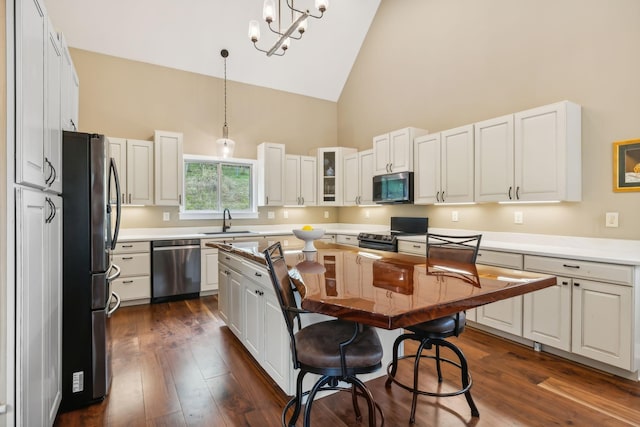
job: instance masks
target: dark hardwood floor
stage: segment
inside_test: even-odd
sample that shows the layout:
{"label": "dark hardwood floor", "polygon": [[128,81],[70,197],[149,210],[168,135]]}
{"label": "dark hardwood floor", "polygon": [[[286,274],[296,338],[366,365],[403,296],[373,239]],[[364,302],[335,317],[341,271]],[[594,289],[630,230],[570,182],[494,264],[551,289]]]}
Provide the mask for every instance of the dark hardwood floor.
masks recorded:
{"label": "dark hardwood floor", "polygon": [[[111,319],[113,351],[113,381],[109,395],[103,403],[59,415],[55,425],[59,427],[76,426],[250,426],[254,427],[279,426],[281,409],[288,399],[269,379],[218,317],[216,296],[194,300],[120,308]],[[640,384],[601,373],[468,328],[456,341],[468,357],[474,381],[473,395],[480,412],[480,418],[472,418],[464,397],[439,398],[419,397],[415,426],[640,426]],[[386,417],[386,426],[408,426],[411,395],[395,385],[386,390],[383,377],[368,383]],[[337,393],[316,402],[313,407],[314,427],[364,425],[355,422],[349,394]],[[425,363],[425,377],[432,375]]]}

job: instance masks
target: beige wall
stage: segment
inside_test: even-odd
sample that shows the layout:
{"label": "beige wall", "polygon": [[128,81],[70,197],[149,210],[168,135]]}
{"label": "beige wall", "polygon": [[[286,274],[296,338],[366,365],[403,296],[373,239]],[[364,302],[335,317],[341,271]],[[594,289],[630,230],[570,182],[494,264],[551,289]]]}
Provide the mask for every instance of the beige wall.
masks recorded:
{"label": "beige wall", "polygon": [[[636,239],[640,239],[640,193],[613,193],[612,188],[612,141],[640,138],[640,57],[638,53],[640,38],[640,3],[636,0],[383,0],[338,103],[338,140],[342,144],[370,148],[372,136],[406,126],[422,127],[434,132],[566,99],[582,105],[583,161],[583,202],[554,205],[526,205],[517,207],[492,204],[461,207],[411,206],[370,210],[370,220],[386,223],[390,214],[428,215],[432,226],[440,227]],[[340,210],[341,222],[360,222],[365,217],[365,208],[344,208]],[[604,228],[607,211],[620,212],[620,228]],[[517,209],[524,213],[524,225],[513,224],[513,213]],[[459,210],[460,222],[451,222],[451,210]]]}
{"label": "beige wall", "polygon": [[[184,132],[184,152],[190,154],[215,155],[215,140],[221,137],[224,118],[223,80],[206,76],[113,57],[71,48],[72,57],[80,80],[79,131],[103,133],[109,136],[151,140],[155,129]],[[308,154],[311,149],[322,146],[335,146],[337,142],[337,104],[309,97],[228,81],[228,112],[229,135],[236,143],[235,157],[256,159],[257,145],[264,141],[285,143],[289,154]],[[126,228],[155,227],[206,226],[220,225],[220,221],[178,221],[178,208],[148,207],[131,207],[124,210],[122,226]],[[261,208],[259,220],[234,220],[234,224],[316,223],[337,221],[337,210],[333,208],[287,208],[289,219],[284,219],[284,208]],[[228,60],[228,74],[230,79],[233,73],[232,55]],[[162,222],[162,212],[169,212],[172,219],[168,222]],[[267,220],[267,211],[274,211],[276,220]],[[324,218],[324,211],[329,212],[329,219]]]}

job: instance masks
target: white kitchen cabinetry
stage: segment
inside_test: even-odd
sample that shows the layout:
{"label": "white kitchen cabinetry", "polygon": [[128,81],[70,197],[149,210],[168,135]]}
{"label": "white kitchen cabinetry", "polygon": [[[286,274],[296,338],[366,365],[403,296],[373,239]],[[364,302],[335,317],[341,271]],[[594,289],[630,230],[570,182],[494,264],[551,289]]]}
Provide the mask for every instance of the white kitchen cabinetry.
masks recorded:
{"label": "white kitchen cabinetry", "polygon": [[415,139],[414,144],[415,157],[414,196],[414,203],[419,204],[448,203],[462,203],[473,202],[474,192],[474,172],[473,124],[437,133],[425,135]]}
{"label": "white kitchen cabinetry", "polygon": [[285,155],[285,194],[284,205],[311,206],[316,205],[317,184],[317,158],[312,156]]}
{"label": "white kitchen cabinetry", "polygon": [[[475,309],[476,322],[518,336],[522,336],[522,296],[518,296],[481,306]],[[520,254],[483,250],[478,251],[477,263],[521,270],[523,267],[523,256]]]}
{"label": "white kitchen cabinetry", "polygon": [[372,179],[374,175],[373,170],[373,149],[363,151],[349,154],[344,156],[344,191],[343,206],[364,205],[373,205],[373,192]]}
{"label": "white kitchen cabinetry", "polygon": [[[116,166],[120,180],[121,194],[123,204],[147,205],[153,205],[154,201],[153,193],[154,155],[153,143],[149,141],[109,137],[109,156],[115,159]],[[114,186],[112,186],[111,201],[115,202]]]}
{"label": "white kitchen cabinetry", "polygon": [[404,253],[421,256],[426,256],[426,243],[400,240],[398,243],[398,253]]}
{"label": "white kitchen cabinetry", "polygon": [[61,399],[61,372],[62,272],[61,268],[62,236],[62,201],[61,197],[19,187],[16,191],[16,275],[17,285],[16,318],[20,320],[17,333],[16,375],[18,379],[16,393],[17,425],[32,426],[53,425]]}
{"label": "white kitchen cabinetry", "polygon": [[242,277],[240,273],[242,261],[239,257],[225,252],[220,252],[218,257],[219,263],[219,305],[221,312],[221,316],[232,332],[243,342],[242,311],[243,304],[242,301]]}
{"label": "white kitchen cabinetry", "polygon": [[565,101],[481,122],[475,124],[475,193],[476,201],[488,202],[495,201],[581,201],[581,106]]}
{"label": "white kitchen cabinetry", "polygon": [[285,145],[281,144],[266,142],[259,144],[257,149],[258,171],[258,206],[281,206],[285,204],[285,184],[284,180],[285,162]]}
{"label": "white kitchen cabinetry", "polygon": [[112,256],[112,261],[121,268],[121,273],[119,277],[113,281],[111,285],[114,292],[119,295],[123,306],[149,303],[151,296],[151,273],[150,244],[147,240],[138,242],[123,242],[117,244]]}
{"label": "white kitchen cabinetry", "polygon": [[[201,288],[200,295],[208,295],[214,293],[219,290],[218,252],[218,249],[207,246],[207,243],[216,243],[222,240],[210,239],[201,239]],[[219,298],[219,305],[220,303],[220,296]]]}
{"label": "white kitchen cabinetry", "polygon": [[318,205],[342,206],[343,202],[343,195],[345,174],[344,167],[344,157],[350,154],[357,153],[357,149],[342,147],[329,147],[327,148],[319,148],[314,151],[318,162]]}
{"label": "white kitchen cabinetry", "polygon": [[[566,324],[565,312],[571,314],[571,352],[614,366],[630,371],[638,370],[637,351],[634,347],[635,328],[639,323],[639,315],[633,307],[638,297],[634,293],[634,268],[630,266],[537,256],[525,255],[524,266],[526,270],[555,274],[559,282],[566,281],[571,293],[571,299],[566,297],[566,291],[546,294],[539,292],[527,295],[524,316],[526,324],[525,336],[550,346],[566,349],[567,332],[558,333]],[[540,304],[549,304],[550,310],[544,310]],[[560,295],[561,301],[553,300]]]}
{"label": "white kitchen cabinetry", "polygon": [[47,188],[54,192],[58,193],[62,193],[62,143],[61,120],[61,77],[62,55],[61,47],[56,33],[50,20],[47,18],[47,22],[46,67],[46,99],[45,112],[46,130],[44,142],[44,153],[45,171],[47,175],[44,180]]}
{"label": "white kitchen cabinetry", "polygon": [[413,157],[413,152],[414,148],[413,144],[414,138],[427,134],[427,130],[410,127],[397,130],[373,138],[373,161],[374,175],[380,175],[394,172],[413,171],[414,164]]}
{"label": "white kitchen cabinetry", "polygon": [[336,243],[339,244],[355,246],[359,246],[359,241],[357,237],[357,236],[352,235],[338,234],[336,236]]}
{"label": "white kitchen cabinetry", "polygon": [[58,36],[60,41],[62,52],[61,89],[62,98],[61,107],[61,124],[62,130],[73,131],[78,131],[79,109],[79,79],[76,71],[65,39],[61,32]]}
{"label": "white kitchen cabinetry", "polygon": [[343,263],[343,267],[344,293],[346,297],[352,296],[365,298],[374,301],[375,298],[373,289],[369,285],[373,279],[373,264],[375,260],[366,256],[362,256],[354,252],[345,252],[342,259]]}
{"label": "white kitchen cabinetry", "polygon": [[155,130],[154,135],[155,179],[155,205],[164,206],[179,206],[182,204],[183,182],[183,133]]}

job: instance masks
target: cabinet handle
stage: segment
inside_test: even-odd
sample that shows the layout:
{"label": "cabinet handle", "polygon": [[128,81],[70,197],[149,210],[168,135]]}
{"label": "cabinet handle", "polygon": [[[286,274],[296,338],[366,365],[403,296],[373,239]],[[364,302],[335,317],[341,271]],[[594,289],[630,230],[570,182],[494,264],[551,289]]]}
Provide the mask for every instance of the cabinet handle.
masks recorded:
{"label": "cabinet handle", "polygon": [[519,188],[521,187],[517,186],[516,189],[516,199],[519,200]]}
{"label": "cabinet handle", "polygon": [[262,274],[258,272],[256,272],[254,273],[256,277],[262,277]]}
{"label": "cabinet handle", "polygon": [[574,282],[574,286],[577,287],[581,286],[580,285],[580,283],[578,282]]}
{"label": "cabinet handle", "polygon": [[182,195],[180,194],[178,195],[179,205],[182,205]]}
{"label": "cabinet handle", "polygon": [[266,203],[264,204],[268,205],[269,204],[269,200],[268,196],[265,196],[265,199]]}
{"label": "cabinet handle", "polygon": [[391,162],[389,165],[389,172],[390,172],[394,171],[392,169],[393,164]]}
{"label": "cabinet handle", "polygon": [[77,128],[75,123],[74,123],[73,119],[70,119],[70,123],[74,131],[77,131]]}
{"label": "cabinet handle", "polygon": [[122,248],[131,248],[134,246],[132,245],[122,245]]}
{"label": "cabinet handle", "polygon": [[130,256],[131,257],[122,257],[122,260],[131,260],[134,258]]}
{"label": "cabinet handle", "polygon": [[568,281],[564,281],[560,282],[565,286],[569,284]]}
{"label": "cabinet handle", "polygon": [[304,205],[305,201],[304,203],[304,197],[301,197],[301,202],[302,200],[301,205]]}
{"label": "cabinet handle", "polygon": [[509,200],[512,200],[512,186],[510,186],[508,190],[508,196]]}
{"label": "cabinet handle", "polygon": [[131,204],[131,198],[132,200],[131,194],[130,192],[129,194],[128,203]]}
{"label": "cabinet handle", "polygon": [[417,248],[418,249],[422,247],[419,245],[413,245],[413,248]]}
{"label": "cabinet handle", "polygon": [[226,256],[225,257],[226,260],[230,260],[230,257]]}
{"label": "cabinet handle", "polygon": [[133,280],[127,280],[122,282],[124,284],[130,284],[134,282]]}
{"label": "cabinet handle", "polygon": [[442,195],[441,199],[443,199],[440,201],[445,202],[445,191],[442,191]]}
{"label": "cabinet handle", "polygon": [[581,268],[580,267],[579,265],[575,265],[563,264],[563,267],[577,269]]}
{"label": "cabinet handle", "polygon": [[438,191],[436,194],[436,201],[439,202],[440,202],[439,196],[440,192]]}

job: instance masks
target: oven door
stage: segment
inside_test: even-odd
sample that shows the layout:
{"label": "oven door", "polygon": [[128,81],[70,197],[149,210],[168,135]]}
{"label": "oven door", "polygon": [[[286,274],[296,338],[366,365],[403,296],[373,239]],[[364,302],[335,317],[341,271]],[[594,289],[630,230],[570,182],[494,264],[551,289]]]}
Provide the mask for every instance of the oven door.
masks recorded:
{"label": "oven door", "polygon": [[386,242],[376,242],[360,240],[359,243],[359,247],[369,249],[393,252],[397,252],[397,244],[394,244]]}

